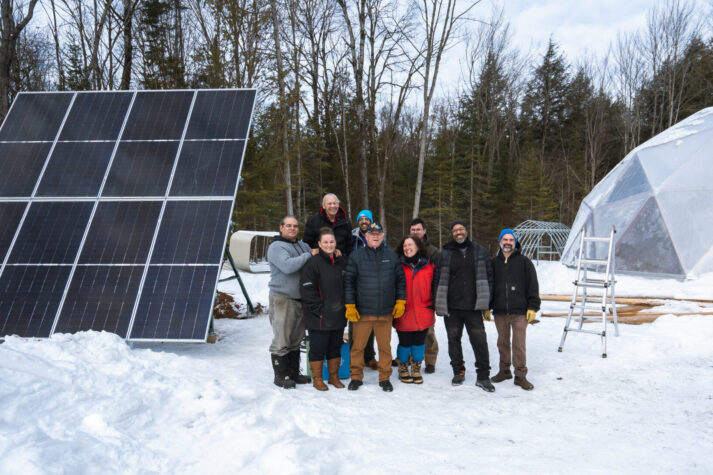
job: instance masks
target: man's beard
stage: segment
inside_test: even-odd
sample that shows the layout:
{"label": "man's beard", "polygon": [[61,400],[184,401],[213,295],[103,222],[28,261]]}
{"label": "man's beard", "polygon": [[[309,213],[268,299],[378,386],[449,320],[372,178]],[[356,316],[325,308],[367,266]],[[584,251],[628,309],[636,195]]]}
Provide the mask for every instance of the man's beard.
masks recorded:
{"label": "man's beard", "polygon": [[505,252],[512,252],[514,248],[511,246],[501,246],[502,251]]}
{"label": "man's beard", "polygon": [[458,244],[461,244],[465,242],[467,237],[465,236],[463,237],[456,237],[455,240]]}

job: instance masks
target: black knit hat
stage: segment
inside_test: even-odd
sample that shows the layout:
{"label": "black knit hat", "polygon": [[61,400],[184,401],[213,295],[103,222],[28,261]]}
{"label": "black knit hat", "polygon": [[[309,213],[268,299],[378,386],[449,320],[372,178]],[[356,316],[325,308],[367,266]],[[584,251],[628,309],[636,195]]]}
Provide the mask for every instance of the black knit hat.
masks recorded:
{"label": "black knit hat", "polygon": [[453,228],[457,225],[462,225],[468,232],[468,227],[465,221],[459,219],[452,221],[450,228],[452,232]]}

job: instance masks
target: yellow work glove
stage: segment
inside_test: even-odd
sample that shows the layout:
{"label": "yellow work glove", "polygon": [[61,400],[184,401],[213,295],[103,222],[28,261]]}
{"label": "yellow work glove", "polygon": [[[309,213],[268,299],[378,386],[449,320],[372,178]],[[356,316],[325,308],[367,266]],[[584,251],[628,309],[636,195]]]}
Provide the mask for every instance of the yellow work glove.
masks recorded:
{"label": "yellow work glove", "polygon": [[527,309],[526,318],[528,323],[531,323],[535,320],[536,316],[536,311],[534,310],[529,309],[528,311]]}
{"label": "yellow work glove", "polygon": [[396,300],[395,306],[393,308],[392,313],[392,317],[395,319],[401,318],[404,315],[405,311],[405,305],[406,301],[404,300]]}
{"label": "yellow work glove", "polygon": [[360,316],[356,308],[356,304],[346,304],[346,311],[345,315],[347,319],[351,322],[358,322],[360,318]]}
{"label": "yellow work glove", "polygon": [[490,310],[486,310],[482,312],[484,313],[483,314],[484,320],[488,321],[492,321],[491,313]]}

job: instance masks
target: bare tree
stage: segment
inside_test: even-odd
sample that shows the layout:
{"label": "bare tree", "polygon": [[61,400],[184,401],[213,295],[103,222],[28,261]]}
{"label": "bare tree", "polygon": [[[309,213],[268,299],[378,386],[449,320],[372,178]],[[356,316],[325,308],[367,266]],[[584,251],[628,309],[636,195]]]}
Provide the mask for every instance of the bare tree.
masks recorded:
{"label": "bare tree", "polygon": [[11,97],[11,71],[12,65],[16,58],[17,50],[17,43],[21,33],[31,20],[38,0],[29,0],[26,11],[17,12],[13,1],[9,0],[0,0],[0,47],[0,116],[4,117],[7,113],[9,109]]}
{"label": "bare tree", "polygon": [[423,36],[423,43],[420,49],[424,61],[423,82],[423,111],[419,142],[419,150],[417,176],[412,217],[417,217],[419,212],[423,181],[423,175],[429,128],[430,109],[437,82],[439,70],[442,58],[451,41],[456,27],[465,19],[472,8],[479,3],[479,0],[472,2],[458,13],[457,8],[457,0],[420,0],[418,4],[422,23],[425,30]]}
{"label": "bare tree", "polygon": [[644,65],[640,55],[636,35],[630,34],[618,35],[613,52],[614,63],[613,76],[613,83],[619,100],[624,105],[624,109],[623,152],[625,154],[639,144],[641,140],[641,115],[640,102],[637,96],[642,86],[644,78]]}
{"label": "bare tree", "polygon": [[284,166],[284,179],[286,187],[285,191],[286,209],[286,213],[291,215],[294,214],[294,209],[292,195],[292,181],[288,143],[288,100],[286,92],[285,77],[285,71],[282,57],[280,31],[280,21],[277,0],[270,0],[273,29],[273,39],[275,51],[275,58],[276,76],[278,87],[278,96],[280,115],[281,149]]}
{"label": "bare tree", "polygon": [[[350,54],[349,59],[352,68],[355,91],[354,101],[359,131],[359,159],[361,175],[362,203],[365,208],[369,208],[368,191],[367,135],[367,129],[365,121],[366,104],[364,90],[364,72],[367,10],[370,5],[368,0],[354,0],[356,12],[351,12],[346,0],[336,0],[341,9],[346,29],[345,40]],[[353,15],[356,16],[356,25],[353,19]]]}

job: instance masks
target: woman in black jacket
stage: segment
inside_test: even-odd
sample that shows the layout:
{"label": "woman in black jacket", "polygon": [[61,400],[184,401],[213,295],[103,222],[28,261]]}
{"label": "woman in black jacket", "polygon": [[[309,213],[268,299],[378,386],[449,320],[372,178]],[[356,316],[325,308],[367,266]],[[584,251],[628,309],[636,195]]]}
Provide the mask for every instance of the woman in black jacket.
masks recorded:
{"label": "woman in black jacket", "polygon": [[326,356],[329,375],[328,382],[337,388],[344,388],[338,377],[338,371],[341,361],[341,349],[346,322],[343,286],[343,278],[346,266],[346,258],[335,255],[336,243],[334,231],[329,228],[322,228],[317,242],[320,252],[309,259],[302,269],[300,289],[307,329],[309,334],[310,348],[308,357],[312,373],[313,386],[322,391],[329,389],[322,379],[323,363]]}

